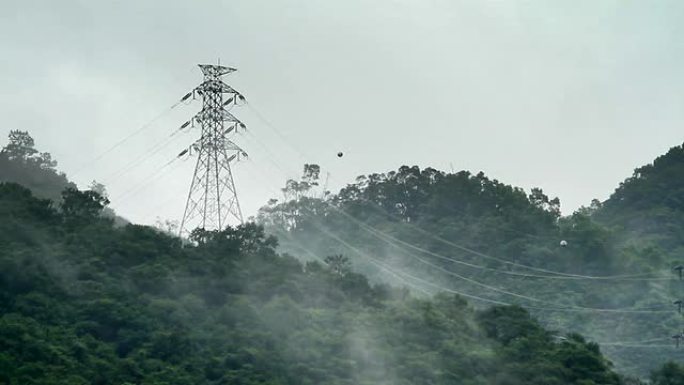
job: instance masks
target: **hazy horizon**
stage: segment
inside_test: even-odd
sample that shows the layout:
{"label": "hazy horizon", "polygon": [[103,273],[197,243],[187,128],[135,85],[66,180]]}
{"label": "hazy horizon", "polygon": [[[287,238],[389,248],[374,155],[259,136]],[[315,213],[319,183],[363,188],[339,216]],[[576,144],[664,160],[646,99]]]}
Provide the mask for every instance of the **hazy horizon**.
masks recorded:
{"label": "hazy horizon", "polygon": [[180,220],[195,159],[175,163],[156,179],[148,178],[200,135],[197,130],[181,135],[145,162],[126,170],[125,166],[164,140],[199,109],[198,104],[180,105],[139,135],[95,162],[105,150],[161,113],[202,80],[196,64],[220,62],[240,69],[225,80],[246,95],[251,106],[232,111],[247,124],[249,132],[234,139],[250,154],[250,160],[235,165],[236,182],[245,216],[253,215],[291,177],[297,177],[304,163],[319,163],[330,175],[331,190],[353,181],[357,175],[394,170],[403,164],[450,170],[484,171],[489,177],[523,188],[542,187],[547,195],[560,197],[565,215],[596,198],[603,200],[635,169],[680,143],[682,60],[679,16],[684,4],[675,1],[652,4],[629,2],[518,2],[356,1],[332,4],[307,1],[262,2],[254,1],[191,3],[177,1],[119,5],[73,1],[0,4],[0,28],[6,59],[1,63],[3,138],[12,128],[31,132],[40,150],[50,152],[60,163],[58,167],[84,188],[93,178],[107,185],[116,211],[135,222],[152,223],[158,217]]}

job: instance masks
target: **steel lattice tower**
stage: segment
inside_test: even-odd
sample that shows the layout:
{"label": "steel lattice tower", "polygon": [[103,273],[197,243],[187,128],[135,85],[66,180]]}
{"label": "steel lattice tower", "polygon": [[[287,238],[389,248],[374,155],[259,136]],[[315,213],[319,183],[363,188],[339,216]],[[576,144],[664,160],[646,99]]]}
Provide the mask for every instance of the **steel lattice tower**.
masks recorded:
{"label": "steel lattice tower", "polygon": [[238,129],[246,127],[227,110],[244,100],[244,96],[222,81],[222,77],[237,70],[236,69],[218,65],[199,65],[204,75],[204,81],[192,91],[192,96],[201,97],[203,102],[202,109],[189,121],[181,127],[197,124],[201,126],[201,137],[188,149],[197,155],[197,161],[180,227],[180,236],[187,236],[193,229],[220,230],[231,224],[242,224],[243,219],[231,169],[231,164],[247,154],[227,137],[231,134],[235,134]]}

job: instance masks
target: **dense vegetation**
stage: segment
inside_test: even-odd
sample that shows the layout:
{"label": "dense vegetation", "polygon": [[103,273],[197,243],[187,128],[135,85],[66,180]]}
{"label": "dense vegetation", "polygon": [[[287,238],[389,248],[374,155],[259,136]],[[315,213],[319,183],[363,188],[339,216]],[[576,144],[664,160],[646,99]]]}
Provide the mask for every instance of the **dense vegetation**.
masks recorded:
{"label": "dense vegetation", "polygon": [[[0,152],[0,182],[13,182],[29,188],[36,197],[48,199],[58,203],[62,198],[61,194],[65,189],[77,187],[74,183],[70,182],[65,174],[57,171],[57,163],[48,152],[41,152],[36,149],[35,141],[27,131],[13,130],[9,132],[8,143]],[[104,215],[113,219],[117,225],[127,224],[126,220],[118,216],[110,208],[105,207],[103,211]],[[89,188],[106,197],[105,185],[93,180]]]}
{"label": "dense vegetation", "polygon": [[[618,384],[633,381],[618,377],[597,345],[576,334],[549,330],[531,313],[519,306],[487,306],[415,281],[391,279],[369,259],[360,257],[358,247],[394,269],[408,269],[438,285],[496,300],[502,293],[490,293],[409,258],[408,251],[381,242],[348,216],[433,252],[457,254],[417,229],[462,243],[468,247],[528,263],[580,272],[605,273],[620,270],[623,254],[615,254],[614,231],[595,221],[591,209],[568,218],[559,217],[558,202],[536,189],[529,194],[480,175],[402,168],[399,172],[368,177],[325,199],[312,198],[319,168],[308,165],[304,179],[287,183],[288,201],[270,203],[259,219],[281,239],[269,235],[256,223],[214,232],[196,230],[189,244],[151,227],[135,225],[114,226],[113,220],[101,214],[108,201],[96,191],[79,191],[66,181],[56,198],[10,182],[0,185],[0,383],[13,384],[584,384]],[[671,363],[652,373],[656,385],[684,383],[684,367]],[[30,158],[5,149],[0,157],[23,164],[26,173],[42,173],[45,167],[29,168]],[[587,301],[593,305],[605,305],[606,298],[565,291],[566,302]],[[575,317],[556,318],[558,330],[574,330]],[[277,251],[283,247],[321,260],[308,262]],[[611,306],[644,305],[624,294]],[[470,279],[487,280],[487,271],[467,271]],[[552,297],[555,292],[543,286],[538,284],[535,295]],[[570,246],[559,255],[558,238],[568,239]],[[517,290],[526,287],[516,278],[504,282]],[[640,263],[640,250],[630,252],[632,264]],[[459,259],[483,262],[461,250]],[[437,259],[430,261],[443,269],[455,267]],[[486,266],[499,268],[499,262],[488,260]],[[402,284],[424,289],[409,292]],[[582,256],[582,265],[567,258]],[[30,181],[39,177],[12,175]],[[657,290],[646,283],[641,290]],[[654,359],[667,362],[666,355]],[[357,271],[368,273],[371,281]]]}
{"label": "dense vegetation", "polygon": [[621,236],[620,242],[630,245],[646,242],[658,247],[663,252],[673,255],[682,255],[684,245],[681,241],[684,237],[684,177],[684,146],[677,146],[670,149],[666,154],[655,159],[653,163],[637,168],[631,176],[621,183],[609,200],[600,205],[594,216],[600,222],[614,228]]}
{"label": "dense vegetation", "polygon": [[35,147],[35,140],[25,131],[14,130],[10,132],[7,145],[0,152],[0,181],[11,181],[27,187],[38,197],[58,201],[63,190],[69,187],[77,187],[72,183],[70,183],[65,174],[56,171],[57,163],[48,152],[39,152]]}
{"label": "dense vegetation", "polygon": [[560,342],[519,307],[496,307],[478,313],[458,296],[440,295],[432,299],[415,299],[404,290],[382,285],[371,286],[364,277],[343,268],[344,260],[326,265],[314,262],[303,265],[293,257],[279,255],[274,251],[277,241],[254,223],[218,232],[195,231],[192,236],[197,245],[187,245],[152,228],[133,225],[114,227],[111,221],[98,215],[104,201],[97,193],[66,190],[58,211],[50,201],[37,199],[27,189],[15,184],[0,184],[0,299],[0,381],[10,384],[119,384],[124,383],[167,384],[495,384],[615,384],[620,383],[596,345],[573,335]]}
{"label": "dense vegetation", "polygon": [[[560,216],[558,199],[547,197],[540,188],[527,192],[488,178],[482,173],[474,174],[464,171],[450,174],[428,168],[404,167],[390,173],[362,176],[336,194],[321,194],[316,191],[319,168],[308,164],[301,180],[287,182],[282,201],[273,200],[261,211],[259,219],[269,232],[280,236],[283,250],[310,256],[341,254],[349,256],[357,269],[375,280],[393,282],[398,274],[427,291],[449,290],[477,296],[476,305],[496,301],[525,305],[548,327],[559,330],[580,332],[606,344],[609,355],[625,372],[642,376],[668,359],[684,360],[684,354],[675,349],[670,337],[681,330],[682,320],[672,303],[684,294],[671,268],[681,263],[684,222],[679,202],[683,202],[684,150],[679,145],[650,165],[637,169],[606,202],[595,201],[566,218]],[[562,272],[568,275],[599,276],[629,275],[635,278],[605,280],[591,279],[563,279],[548,271]],[[379,263],[394,267],[392,274],[385,271]],[[531,270],[520,265],[539,267],[543,270]],[[529,275],[553,276],[546,279]]]}

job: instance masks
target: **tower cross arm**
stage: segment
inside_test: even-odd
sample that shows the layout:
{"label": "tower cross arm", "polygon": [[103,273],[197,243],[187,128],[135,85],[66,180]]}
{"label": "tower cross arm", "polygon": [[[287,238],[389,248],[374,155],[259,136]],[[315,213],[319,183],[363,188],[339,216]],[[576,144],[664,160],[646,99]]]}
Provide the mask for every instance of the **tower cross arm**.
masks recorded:
{"label": "tower cross arm", "polygon": [[200,123],[206,121],[219,121],[236,123],[240,124],[242,122],[229,112],[223,109],[217,110],[209,108],[210,109],[204,109],[195,115],[195,120]]}
{"label": "tower cross arm", "polygon": [[212,92],[225,93],[223,94],[230,93],[240,95],[240,93],[232,87],[219,79],[211,79],[203,81],[199,86],[197,86],[195,90],[200,93],[207,92]]}
{"label": "tower cross arm", "polygon": [[236,144],[233,142],[229,140],[226,140],[224,147],[227,151],[236,151],[246,156],[247,154],[245,151]]}
{"label": "tower cross arm", "polygon": [[211,76],[221,76],[237,71],[236,68],[218,65],[203,64],[199,64],[199,66],[202,71],[204,75]]}

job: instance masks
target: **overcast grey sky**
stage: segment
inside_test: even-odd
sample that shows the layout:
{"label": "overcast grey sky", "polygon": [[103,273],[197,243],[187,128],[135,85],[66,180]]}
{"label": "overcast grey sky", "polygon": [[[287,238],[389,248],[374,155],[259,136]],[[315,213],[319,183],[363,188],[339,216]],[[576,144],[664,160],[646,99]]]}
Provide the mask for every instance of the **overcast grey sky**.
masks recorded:
{"label": "overcast grey sky", "polygon": [[149,129],[101,159],[92,161],[113,144],[163,112],[202,79],[197,63],[217,61],[240,69],[225,80],[245,94],[253,107],[273,125],[269,128],[250,107],[233,111],[248,124],[250,134],[235,138],[252,158],[235,166],[236,182],[245,213],[251,215],[308,161],[321,164],[331,174],[330,187],[339,187],[360,174],[389,171],[403,164],[483,171],[490,177],[528,189],[537,186],[560,198],[566,214],[595,198],[604,199],[635,168],[682,142],[684,1],[580,1],[334,0],[132,1],[0,1],[0,136],[12,129],[30,130],[41,150],[51,152],[65,172],[83,187],[93,178],[107,184],[115,210],[135,221],[150,223],[158,216],[177,220],[181,215],[195,159],[177,162],[155,176],[154,172],[195,139],[197,131],[174,137],[174,141],[133,169],[124,167],[153,149],[198,110],[198,104],[182,105],[158,119]]}

